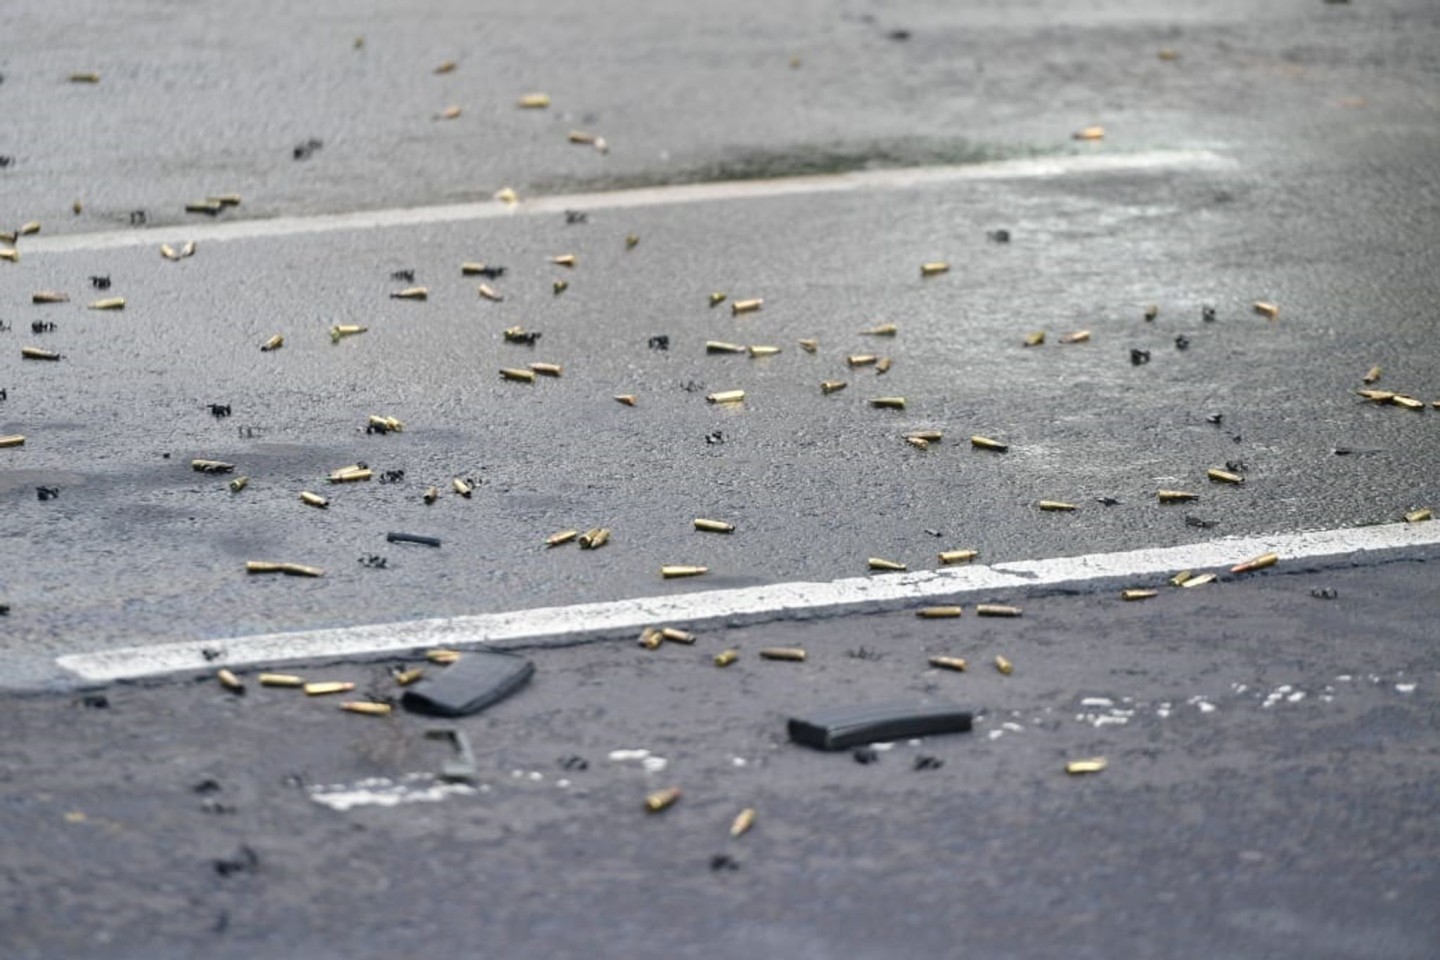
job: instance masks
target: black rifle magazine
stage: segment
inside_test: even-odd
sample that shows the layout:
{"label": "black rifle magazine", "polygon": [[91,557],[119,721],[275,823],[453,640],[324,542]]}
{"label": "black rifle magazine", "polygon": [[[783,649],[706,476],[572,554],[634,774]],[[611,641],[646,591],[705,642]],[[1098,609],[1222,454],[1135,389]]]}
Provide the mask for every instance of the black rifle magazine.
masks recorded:
{"label": "black rifle magazine", "polygon": [[972,713],[949,704],[922,704],[908,701],[825,709],[803,717],[792,717],[788,722],[788,734],[795,742],[823,750],[841,750],[868,743],[926,736],[935,734],[970,731],[972,724]]}
{"label": "black rifle magazine", "polygon": [[528,682],[535,669],[532,662],[520,656],[492,651],[475,651],[467,653],[432,679],[424,679],[404,691],[402,705],[409,711],[440,716],[461,716],[476,713],[506,698]]}

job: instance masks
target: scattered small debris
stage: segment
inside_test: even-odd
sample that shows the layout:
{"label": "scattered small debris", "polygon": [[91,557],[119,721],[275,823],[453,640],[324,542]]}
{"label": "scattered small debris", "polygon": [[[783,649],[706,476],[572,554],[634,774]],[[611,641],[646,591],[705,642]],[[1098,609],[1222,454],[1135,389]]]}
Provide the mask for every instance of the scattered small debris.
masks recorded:
{"label": "scattered small debris", "polygon": [[[37,501],[44,502],[58,498],[60,491],[60,487],[36,486]],[[0,446],[5,446],[4,440],[9,438],[0,438]]]}
{"label": "scattered small debris", "polygon": [[1184,521],[1187,526],[1200,529],[1212,529],[1219,525],[1220,521],[1213,519],[1209,519],[1187,514],[1184,518]]}
{"label": "scattered small debris", "polygon": [[1137,366],[1149,363],[1151,358],[1150,350],[1131,348],[1129,353],[1130,357],[1130,361],[1133,366]]}
{"label": "scattered small debris", "polygon": [[137,209],[129,212],[128,217],[130,226],[143,226],[147,224],[148,220],[148,213],[143,209]]}
{"label": "scattered small debris", "polygon": [[228,404],[210,403],[208,407],[210,414],[217,419],[222,419],[231,416],[232,412],[232,407]]}
{"label": "scattered small debris", "polygon": [[1201,307],[1201,316],[1202,322],[1209,323],[1215,322],[1217,318],[1216,306],[1206,304]]}
{"label": "scattered small debris", "polygon": [[1338,592],[1335,588],[1329,587],[1314,588],[1310,592],[1310,596],[1317,599],[1332,600],[1338,598]]}
{"label": "scattered small debris", "polygon": [[386,569],[388,566],[388,559],[382,555],[372,554],[366,554],[358,558],[358,562],[363,566],[373,569]]}
{"label": "scattered small debris", "polygon": [[705,436],[705,443],[708,445],[719,445],[725,443],[725,437],[723,431],[716,429]]}
{"label": "scattered small debris", "polygon": [[1000,243],[1009,243],[1011,239],[1011,235],[1008,230],[1003,228],[986,232],[986,236],[991,242]]}
{"label": "scattered small debris", "polygon": [[1184,334],[1175,336],[1174,343],[1177,349],[1182,351],[1187,350],[1190,345],[1190,341]]}
{"label": "scattered small debris", "polygon": [[932,755],[920,754],[915,756],[911,767],[916,771],[922,771],[940,769],[944,764],[943,760]]}
{"label": "scattered small debris", "polygon": [[222,877],[227,877],[256,870],[259,865],[259,855],[247,844],[241,844],[234,853],[226,857],[218,858],[212,861],[212,865],[216,873]]}
{"label": "scattered small debris", "polygon": [[670,344],[670,337],[667,335],[658,335],[649,337],[647,345],[649,349],[653,350],[668,351]]}
{"label": "scattered small debris", "polygon": [[855,748],[852,752],[852,757],[855,762],[865,766],[879,761],[879,754],[873,747],[867,746],[861,746]]}
{"label": "scattered small debris", "polygon": [[588,223],[588,213],[582,211],[570,210],[564,210],[565,225],[575,225]]}

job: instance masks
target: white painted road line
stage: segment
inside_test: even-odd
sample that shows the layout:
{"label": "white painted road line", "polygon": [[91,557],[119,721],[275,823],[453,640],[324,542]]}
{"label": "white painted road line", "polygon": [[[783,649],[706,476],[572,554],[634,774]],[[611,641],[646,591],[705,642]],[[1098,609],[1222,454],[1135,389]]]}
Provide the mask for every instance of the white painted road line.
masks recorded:
{"label": "white painted road line", "polygon": [[334,232],[483,220],[516,216],[557,214],[567,210],[590,211],[738,200],[760,200],[810,194],[902,190],[961,182],[1048,178],[1086,174],[1187,169],[1223,169],[1235,166],[1235,161],[1207,150],[1167,150],[1120,154],[1093,154],[1000,161],[967,165],[922,167],[849,172],[838,174],[706,183],[540,197],[512,205],[494,201],[385,210],[182,225],[113,232],[27,238],[23,246],[23,256],[157,245],[163,240],[181,239],[208,242],[283,237]]}
{"label": "white painted road line", "polygon": [[[289,660],[329,660],[440,647],[460,647],[503,641],[559,641],[632,632],[657,623],[691,626],[762,623],[799,615],[824,616],[875,611],[939,597],[996,596],[1006,591],[1032,591],[1116,579],[1140,586],[1179,570],[1222,570],[1267,551],[1280,554],[1282,564],[1388,549],[1440,545],[1440,521],[1217,540],[1196,544],[1074,557],[881,575],[819,583],[799,582],[390,624],[155,645],[67,655],[57,658],[57,665],[89,681],[111,681],[229,666],[280,663]],[[224,650],[220,658],[208,661],[204,651]]]}

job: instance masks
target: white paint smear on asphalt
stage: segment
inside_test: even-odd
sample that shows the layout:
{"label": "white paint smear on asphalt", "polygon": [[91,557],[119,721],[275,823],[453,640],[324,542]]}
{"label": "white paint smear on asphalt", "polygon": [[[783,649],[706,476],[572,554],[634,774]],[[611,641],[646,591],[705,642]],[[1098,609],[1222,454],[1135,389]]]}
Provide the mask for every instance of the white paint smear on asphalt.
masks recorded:
{"label": "white paint smear on asphalt", "polygon": [[[289,660],[327,660],[492,643],[559,641],[622,635],[648,625],[665,624],[697,626],[764,623],[796,616],[825,616],[876,611],[944,597],[992,599],[1103,580],[1123,581],[1128,585],[1153,585],[1156,577],[1184,569],[1221,571],[1267,551],[1279,554],[1281,565],[1379,550],[1440,544],[1440,523],[1432,522],[1220,539],[1195,544],[1081,556],[878,575],[825,582],[797,582],[387,624],[163,644],[60,656],[56,664],[88,681],[110,681],[230,666],[280,663]],[[206,659],[217,649],[224,651],[218,659]]]}
{"label": "white paint smear on asphalt", "polygon": [[594,211],[722,201],[771,199],[810,194],[905,190],[959,182],[1046,178],[1101,173],[1181,169],[1221,169],[1235,166],[1235,161],[1208,150],[1162,150],[1123,154],[1078,155],[1001,161],[974,164],[859,171],[836,174],[704,183],[538,197],[512,205],[492,200],[460,204],[170,226],[111,232],[28,238],[22,245],[23,256],[157,245],[178,237],[198,243],[267,238],[493,219],[517,216],[558,214],[564,211]]}

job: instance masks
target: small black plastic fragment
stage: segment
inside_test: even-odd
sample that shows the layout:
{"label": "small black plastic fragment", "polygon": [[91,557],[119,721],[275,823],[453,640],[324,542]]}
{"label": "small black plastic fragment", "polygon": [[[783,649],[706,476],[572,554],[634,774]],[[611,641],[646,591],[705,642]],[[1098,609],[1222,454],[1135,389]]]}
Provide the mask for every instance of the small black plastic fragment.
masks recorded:
{"label": "small black plastic fragment", "polygon": [[998,229],[987,232],[987,238],[993,242],[998,243],[1008,243],[1012,237],[1007,229]]}
{"label": "small black plastic fragment", "polygon": [[1202,305],[1202,322],[1214,322],[1216,319],[1216,308],[1211,305]]}
{"label": "small black plastic fragment", "polygon": [[1137,366],[1145,364],[1151,360],[1150,351],[1136,348],[1130,348],[1130,360],[1133,366]]}
{"label": "small black plastic fragment", "polygon": [[391,279],[394,281],[413,283],[415,279],[415,270],[408,268],[395,271],[391,273]]}
{"label": "small black plastic fragment", "polygon": [[4,616],[9,615],[10,611],[10,605],[7,603],[0,603],[0,616]]}
{"label": "small black plastic fragment", "polygon": [[402,699],[403,707],[414,712],[443,716],[461,716],[476,713],[504,699],[522,687],[534,673],[534,663],[520,656],[492,651],[473,651],[465,654],[455,663],[431,679],[424,679],[405,690]]}
{"label": "small black plastic fragment", "polygon": [[670,339],[668,335],[658,335],[649,337],[648,342],[648,349],[664,351],[669,349],[670,343]]}
{"label": "small black plastic fragment", "polygon": [[1121,501],[1113,497],[1107,496],[1104,496],[1096,498],[1096,502],[1107,507],[1120,505]]}
{"label": "small black plastic fragment", "polygon": [[727,854],[715,854],[710,858],[709,865],[710,869],[715,872],[726,871],[734,871],[739,869],[739,862],[731,856]]}
{"label": "small black plastic fragment", "polygon": [[109,275],[93,275],[88,278],[95,289],[108,289],[111,285],[111,280]]}
{"label": "small black plastic fragment", "polygon": [[1184,521],[1187,526],[1202,529],[1210,529],[1218,526],[1219,522],[1218,520],[1202,518],[1194,515],[1185,515]]}
{"label": "small black plastic fragment", "polygon": [[972,723],[972,713],[948,704],[925,705],[912,702],[891,702],[858,707],[845,707],[823,710],[806,717],[792,717],[788,723],[788,732],[791,739],[798,743],[824,750],[840,750],[869,743],[944,733],[970,731]]}
{"label": "small black plastic fragment", "polygon": [[453,745],[455,756],[443,762],[440,773],[440,778],[448,782],[473,782],[477,776],[476,762],[470,742],[464,731],[451,727],[428,729],[424,735],[430,739],[449,739]]}
{"label": "small black plastic fragment", "polygon": [[231,406],[227,404],[212,403],[208,405],[209,411],[215,418],[219,419],[231,416]]}
{"label": "small black plastic fragment", "polygon": [[564,216],[566,225],[584,224],[588,222],[588,215],[586,212],[573,210],[564,210]]}
{"label": "small black plastic fragment", "polygon": [[437,548],[441,546],[441,538],[401,532],[388,532],[386,536],[387,542],[394,543],[398,542],[419,544]]}
{"label": "small black plastic fragment", "polygon": [[1223,425],[1224,413],[1214,413],[1206,416],[1206,421],[1211,424],[1218,426]]}
{"label": "small black plastic fragment", "polygon": [[854,761],[862,765],[868,765],[879,761],[879,754],[873,747],[867,746],[855,747],[851,754]]}
{"label": "small black plastic fragment", "polygon": [[129,225],[136,226],[146,225],[148,219],[147,212],[143,209],[137,209],[129,212]]}
{"label": "small black plastic fragment", "polygon": [[57,498],[60,492],[58,487],[36,486],[37,499],[42,502]]}
{"label": "small black plastic fragment", "polygon": [[930,755],[922,754],[914,757],[913,764],[913,770],[920,771],[938,769],[942,767],[944,763],[943,759]]}
{"label": "small black plastic fragment", "polygon": [[1176,336],[1174,341],[1175,345],[1178,350],[1185,350],[1189,347],[1190,343],[1189,339],[1182,334]]}
{"label": "small black plastic fragment", "polygon": [[1322,587],[1310,590],[1310,594],[1313,598],[1329,600],[1338,598],[1338,591],[1332,587]]}

